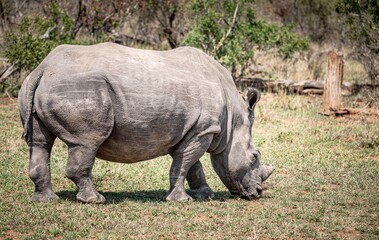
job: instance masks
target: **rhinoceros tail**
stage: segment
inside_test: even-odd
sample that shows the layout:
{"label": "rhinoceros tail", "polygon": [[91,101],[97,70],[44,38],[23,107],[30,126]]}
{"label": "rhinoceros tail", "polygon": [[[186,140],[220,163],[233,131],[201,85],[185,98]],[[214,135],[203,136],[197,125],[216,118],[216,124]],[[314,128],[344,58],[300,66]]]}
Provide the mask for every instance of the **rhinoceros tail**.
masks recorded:
{"label": "rhinoceros tail", "polygon": [[43,72],[37,69],[31,73],[25,80],[20,90],[19,99],[19,106],[21,117],[23,124],[23,131],[22,138],[27,142],[28,138],[30,131],[30,121],[34,106],[34,96],[37,88],[39,84],[41,78],[43,74]]}

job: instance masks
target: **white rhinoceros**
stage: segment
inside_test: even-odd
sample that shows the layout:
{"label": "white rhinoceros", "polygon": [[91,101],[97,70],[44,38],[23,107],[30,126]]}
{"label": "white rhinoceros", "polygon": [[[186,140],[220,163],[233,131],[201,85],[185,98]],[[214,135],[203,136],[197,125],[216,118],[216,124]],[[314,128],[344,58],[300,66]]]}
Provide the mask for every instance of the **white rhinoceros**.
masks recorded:
{"label": "white rhinoceros", "polygon": [[[110,161],[125,163],[133,163],[168,154],[172,155],[173,161],[170,171],[170,188],[165,200],[185,200],[195,198],[212,198],[214,194],[207,184],[199,158],[206,152],[210,153],[214,169],[230,192],[248,199],[261,196],[262,190],[261,184],[272,173],[273,167],[260,164],[260,153],[252,146],[251,131],[254,119],[253,109],[261,96],[257,90],[249,89],[246,101],[240,96],[228,71],[213,59],[197,49],[187,47],[166,51],[139,50],[111,43],[104,43],[90,46],[62,45],[53,50],[25,80],[20,90],[18,104],[24,128],[24,137],[30,148],[29,176],[36,186],[32,201],[47,201],[59,198],[52,190],[50,167],[50,154],[55,138],[58,137],[68,145],[68,161],[65,175],[76,184],[79,190],[77,200],[84,202],[104,202],[105,198],[95,190],[91,177],[95,157]],[[187,177],[190,189],[186,194],[183,183]]]}

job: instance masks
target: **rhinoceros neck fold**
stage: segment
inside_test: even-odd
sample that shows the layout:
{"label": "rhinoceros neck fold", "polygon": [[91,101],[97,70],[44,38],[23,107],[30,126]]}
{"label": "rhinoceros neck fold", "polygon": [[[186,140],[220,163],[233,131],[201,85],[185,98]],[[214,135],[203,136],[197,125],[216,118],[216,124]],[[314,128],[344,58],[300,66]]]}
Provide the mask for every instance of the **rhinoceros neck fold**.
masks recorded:
{"label": "rhinoceros neck fold", "polygon": [[[223,114],[223,118],[221,122],[221,132],[215,137],[213,142],[208,152],[212,154],[217,155],[222,153],[226,151],[230,147],[232,140],[235,123],[234,119],[236,115],[235,112],[240,110],[238,107],[239,101],[238,97],[235,85],[232,79],[226,76],[219,76],[220,84],[220,89],[222,93],[222,101],[224,105]],[[225,71],[224,67],[220,67],[219,70],[221,72]],[[236,105],[238,109],[235,109]]]}

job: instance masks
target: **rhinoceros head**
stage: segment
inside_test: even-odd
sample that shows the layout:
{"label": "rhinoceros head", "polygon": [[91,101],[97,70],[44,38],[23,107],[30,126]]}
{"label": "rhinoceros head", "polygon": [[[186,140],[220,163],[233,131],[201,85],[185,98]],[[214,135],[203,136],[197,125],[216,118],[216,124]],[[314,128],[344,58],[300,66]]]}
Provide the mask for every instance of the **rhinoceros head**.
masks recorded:
{"label": "rhinoceros head", "polygon": [[274,169],[271,165],[263,165],[260,161],[260,152],[252,145],[251,132],[254,120],[254,109],[260,98],[260,94],[258,90],[251,88],[249,88],[246,100],[241,98],[240,105],[241,103],[242,114],[239,110],[235,116],[233,116],[233,120],[232,129],[229,140],[225,149],[221,154],[211,154],[212,164],[216,172],[219,176],[224,184],[233,195],[238,195],[249,200],[260,197],[262,193],[262,182],[264,181],[270,176]]}

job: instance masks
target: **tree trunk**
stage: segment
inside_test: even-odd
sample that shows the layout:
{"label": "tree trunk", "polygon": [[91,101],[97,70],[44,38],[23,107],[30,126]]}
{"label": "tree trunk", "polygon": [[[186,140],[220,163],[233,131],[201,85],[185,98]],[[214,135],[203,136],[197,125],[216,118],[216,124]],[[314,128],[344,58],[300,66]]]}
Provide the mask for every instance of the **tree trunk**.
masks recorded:
{"label": "tree trunk", "polygon": [[324,88],[323,103],[323,108],[324,112],[328,112],[337,110],[342,108],[342,92],[341,85],[342,87],[343,69],[343,56],[337,53],[332,49],[328,54],[328,68],[327,77],[325,80]]}

